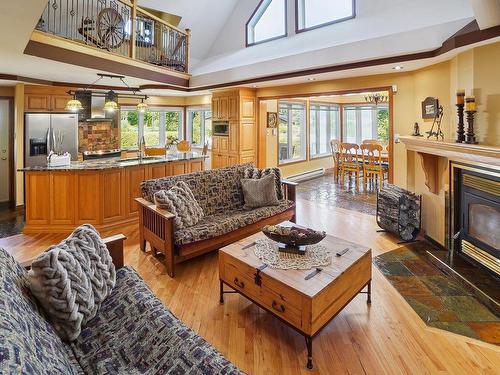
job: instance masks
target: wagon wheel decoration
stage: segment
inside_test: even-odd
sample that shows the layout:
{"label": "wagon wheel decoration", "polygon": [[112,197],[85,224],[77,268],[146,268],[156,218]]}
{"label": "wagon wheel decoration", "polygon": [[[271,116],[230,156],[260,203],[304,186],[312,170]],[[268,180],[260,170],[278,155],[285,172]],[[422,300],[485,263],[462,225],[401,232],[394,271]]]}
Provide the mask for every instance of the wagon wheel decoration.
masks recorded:
{"label": "wagon wheel decoration", "polygon": [[97,24],[97,30],[100,41],[102,45],[106,48],[116,48],[120,47],[124,40],[125,34],[125,25],[124,21],[122,17],[115,9],[109,8],[105,8],[100,11],[98,15]]}

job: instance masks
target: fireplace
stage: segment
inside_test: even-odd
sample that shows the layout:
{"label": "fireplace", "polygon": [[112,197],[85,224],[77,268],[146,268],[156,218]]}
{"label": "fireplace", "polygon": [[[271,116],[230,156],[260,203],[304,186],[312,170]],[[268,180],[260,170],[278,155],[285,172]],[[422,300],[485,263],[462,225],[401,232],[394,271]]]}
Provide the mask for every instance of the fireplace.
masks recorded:
{"label": "fireplace", "polygon": [[451,192],[452,234],[451,250],[455,253],[476,266],[481,267],[498,276],[500,275],[500,171],[482,167],[453,163],[451,169],[453,185]]}

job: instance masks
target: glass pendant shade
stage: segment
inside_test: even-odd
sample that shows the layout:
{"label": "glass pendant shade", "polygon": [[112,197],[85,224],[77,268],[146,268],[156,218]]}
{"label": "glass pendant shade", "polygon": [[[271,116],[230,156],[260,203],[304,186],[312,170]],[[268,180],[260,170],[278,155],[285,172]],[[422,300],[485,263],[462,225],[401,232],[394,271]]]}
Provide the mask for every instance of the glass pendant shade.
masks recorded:
{"label": "glass pendant shade", "polygon": [[109,112],[114,112],[114,111],[118,110],[118,105],[115,101],[111,100],[110,100],[106,102],[104,106],[104,111]]}
{"label": "glass pendant shade", "polygon": [[83,109],[82,103],[78,100],[73,98],[74,99],[69,100],[66,105],[65,108],[66,111],[75,112],[77,112]]}
{"label": "glass pendant shade", "polygon": [[137,105],[137,111],[141,113],[143,113],[147,111],[148,109],[148,105],[146,103],[142,102],[138,104]]}

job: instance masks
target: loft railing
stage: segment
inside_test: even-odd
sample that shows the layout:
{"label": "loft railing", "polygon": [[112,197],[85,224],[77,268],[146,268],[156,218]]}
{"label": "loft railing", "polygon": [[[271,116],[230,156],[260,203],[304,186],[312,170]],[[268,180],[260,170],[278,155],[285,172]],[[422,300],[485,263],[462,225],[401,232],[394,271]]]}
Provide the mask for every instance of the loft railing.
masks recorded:
{"label": "loft railing", "polygon": [[189,30],[183,31],[167,23],[161,19],[131,3],[126,1],[106,0],[49,0],[45,9],[36,27],[37,30],[124,56],[166,68],[187,73],[189,60]]}

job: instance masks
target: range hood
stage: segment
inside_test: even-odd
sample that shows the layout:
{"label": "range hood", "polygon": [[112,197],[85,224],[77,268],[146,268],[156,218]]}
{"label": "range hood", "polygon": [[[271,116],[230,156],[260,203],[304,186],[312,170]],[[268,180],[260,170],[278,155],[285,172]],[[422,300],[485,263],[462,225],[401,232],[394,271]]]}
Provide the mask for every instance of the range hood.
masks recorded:
{"label": "range hood", "polygon": [[77,99],[80,100],[84,109],[79,113],[79,121],[94,122],[112,122],[115,115],[114,113],[107,113],[104,111],[105,97],[101,96],[94,95],[89,91],[77,91],[75,94]]}

